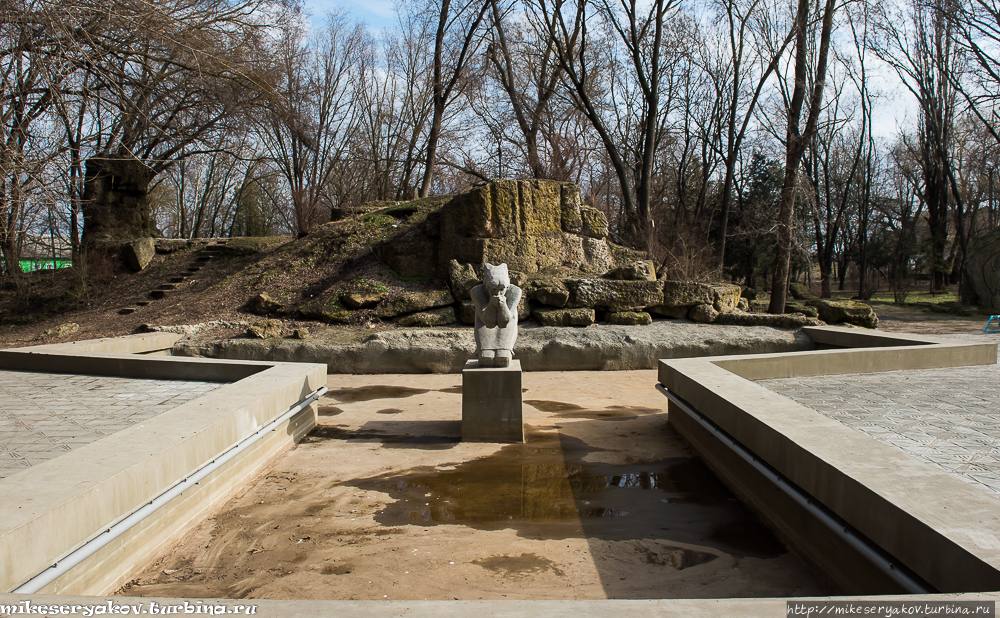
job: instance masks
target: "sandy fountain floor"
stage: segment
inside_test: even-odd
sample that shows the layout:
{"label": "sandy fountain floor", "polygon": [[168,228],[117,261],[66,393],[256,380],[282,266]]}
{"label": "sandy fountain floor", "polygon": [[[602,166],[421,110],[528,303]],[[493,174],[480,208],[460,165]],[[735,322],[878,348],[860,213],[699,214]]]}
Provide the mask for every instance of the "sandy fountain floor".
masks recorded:
{"label": "sandy fountain floor", "polygon": [[355,599],[498,599],[671,598],[809,596],[835,592],[789,551],[711,474],[667,424],[664,398],[654,389],[655,372],[539,372],[523,374],[527,442],[523,446],[461,443],[461,375],[329,376],[329,392],[321,401],[320,426],[233,500],[193,530],[119,593],[130,596]]}

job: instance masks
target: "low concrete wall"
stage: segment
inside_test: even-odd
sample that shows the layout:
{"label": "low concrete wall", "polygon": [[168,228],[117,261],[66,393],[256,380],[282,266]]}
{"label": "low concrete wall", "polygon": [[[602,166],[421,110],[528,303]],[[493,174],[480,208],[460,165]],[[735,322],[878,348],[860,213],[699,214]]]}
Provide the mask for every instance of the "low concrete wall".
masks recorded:
{"label": "low concrete wall", "polygon": [[[568,615],[577,618],[606,618],[610,616],[653,616],[667,618],[773,618],[789,615],[807,615],[788,612],[787,603],[805,603],[811,601],[843,601],[837,598],[823,599],[749,598],[743,599],[538,600],[406,601],[347,601],[315,600],[136,598],[53,595],[0,595],[0,606],[32,604],[65,607],[69,613],[77,605],[74,615],[83,615],[83,607],[113,607],[119,610],[126,606],[150,613],[153,605],[159,610],[167,607],[179,609],[174,614],[184,614],[185,602],[193,614],[199,606],[203,616],[216,607],[226,608],[217,612],[232,615],[252,615],[264,618],[327,618],[333,616],[370,616],[380,618],[388,616],[406,616],[412,618],[440,618],[448,616],[489,616],[495,618],[561,618]],[[965,595],[917,595],[882,597],[858,597],[851,600],[881,604],[892,602],[906,602],[912,605],[939,602],[1000,601],[1000,593]],[[867,614],[885,617],[885,612]]]}
{"label": "low concrete wall", "polygon": [[[958,343],[923,337],[891,337],[891,348],[845,349],[771,355],[660,361],[659,382],[755,455],[934,588],[944,592],[1000,590],[1000,500],[902,452],[750,381],[758,379],[997,363],[996,344]],[[872,582],[865,570],[831,562],[825,554],[833,541],[787,513],[753,480],[728,461],[726,444],[703,436],[676,414],[670,421],[694,443],[704,457],[789,543],[849,591],[868,591]],[[857,331],[826,327],[816,334],[831,345],[885,344],[885,334],[867,339]]]}
{"label": "low concrete wall", "polygon": [[[142,352],[163,342],[138,339],[119,343],[85,342],[67,351],[65,346],[0,351],[0,364],[3,368],[44,370],[51,363],[61,372],[148,378],[228,381],[232,382],[146,421],[0,480],[0,590],[11,591],[262,427],[326,383],[326,368],[322,365],[209,361],[90,351],[112,349]],[[79,594],[107,594],[125,582],[163,547],[236,492],[270,460],[315,426],[315,403],[266,436],[227,464],[42,590],[48,592]]]}
{"label": "low concrete wall", "polygon": [[[697,324],[683,320],[661,320],[647,326],[594,325],[584,328],[542,327],[522,327],[513,353],[525,371],[582,371],[654,369],[659,358],[771,353],[813,349],[814,341],[800,329],[782,329],[766,327],[744,328],[711,324]],[[356,330],[348,342],[325,341],[320,337],[309,341],[240,339],[197,343],[181,340],[174,346],[172,354],[181,356],[268,361],[326,363],[330,374],[429,373],[459,373],[476,351],[471,328],[381,331],[376,333]]]}

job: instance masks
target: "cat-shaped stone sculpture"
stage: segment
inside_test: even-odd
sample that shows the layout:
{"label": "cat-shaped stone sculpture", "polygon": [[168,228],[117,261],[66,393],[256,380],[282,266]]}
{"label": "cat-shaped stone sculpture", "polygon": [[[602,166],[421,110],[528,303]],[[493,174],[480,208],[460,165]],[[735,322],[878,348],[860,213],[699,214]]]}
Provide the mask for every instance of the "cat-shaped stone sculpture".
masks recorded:
{"label": "cat-shaped stone sculpture", "polygon": [[483,283],[474,287],[470,292],[475,308],[475,338],[477,346],[476,355],[481,367],[505,367],[510,364],[518,330],[518,315],[517,308],[523,291],[517,286],[511,285],[506,263],[496,266],[486,263],[483,269]]}

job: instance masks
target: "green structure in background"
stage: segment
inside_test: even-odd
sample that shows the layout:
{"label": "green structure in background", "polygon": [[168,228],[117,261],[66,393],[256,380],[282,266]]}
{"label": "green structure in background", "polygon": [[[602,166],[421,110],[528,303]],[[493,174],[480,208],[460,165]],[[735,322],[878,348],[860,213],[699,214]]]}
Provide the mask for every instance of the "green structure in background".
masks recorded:
{"label": "green structure in background", "polygon": [[[53,234],[43,234],[21,233],[19,265],[21,272],[26,273],[44,270],[51,270],[72,267],[72,249],[69,241]],[[6,270],[4,260],[0,257],[0,273]]]}
{"label": "green structure in background", "polygon": [[21,271],[25,273],[49,269],[56,269],[72,267],[72,261],[68,260],[46,260],[26,259],[19,262]]}

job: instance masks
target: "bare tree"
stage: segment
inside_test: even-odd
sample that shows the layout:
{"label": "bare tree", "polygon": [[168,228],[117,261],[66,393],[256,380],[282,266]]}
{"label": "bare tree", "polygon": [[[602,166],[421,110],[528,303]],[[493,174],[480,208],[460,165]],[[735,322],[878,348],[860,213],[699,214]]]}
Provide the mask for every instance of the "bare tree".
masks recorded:
{"label": "bare tree", "polygon": [[[816,131],[824,94],[834,18],[837,7],[836,0],[826,0],[821,8],[807,0],[799,0],[794,20],[795,42],[794,84],[787,110],[787,127],[785,141],[785,168],[777,224],[777,252],[773,274],[769,312],[779,314],[785,311],[790,262],[792,253],[793,221],[799,166],[803,155]],[[801,113],[808,94],[809,102],[804,129],[801,124]],[[810,66],[810,48],[814,45],[815,52],[814,66]],[[818,32],[813,23],[814,18],[819,24]]]}
{"label": "bare tree", "polygon": [[[584,0],[536,0],[532,7],[553,42],[573,102],[586,116],[600,137],[621,188],[622,208],[634,242],[647,248],[651,245],[654,227],[651,209],[651,192],[656,151],[665,132],[666,114],[664,109],[670,102],[669,97],[663,97],[664,83],[671,69],[671,59],[663,52],[668,32],[667,17],[675,5],[674,0],[652,0],[645,11],[633,1],[614,4],[606,0],[591,2]],[[593,64],[602,51],[594,45],[603,45],[611,66],[611,85],[599,83],[601,79]],[[596,39],[590,34],[593,26],[603,27],[607,35]],[[618,131],[636,136],[627,142],[615,136]]]}
{"label": "bare tree", "polygon": [[437,159],[438,144],[441,134],[445,110],[462,92],[464,71],[471,56],[478,48],[482,40],[480,28],[491,3],[487,0],[467,0],[453,7],[452,0],[438,0],[441,4],[437,8],[437,27],[435,35],[432,66],[433,102],[433,111],[427,139],[425,169],[419,190],[419,197],[426,197],[429,193]]}
{"label": "bare tree", "polygon": [[792,40],[795,30],[790,28],[787,33],[774,31],[781,22],[776,19],[777,7],[764,0],[716,0],[715,6],[722,41],[709,49],[712,55],[706,64],[706,70],[714,82],[721,120],[719,138],[712,143],[723,160],[725,171],[721,197],[717,247],[719,267],[724,267],[729,215],[731,208],[736,167],[741,148],[762,92]]}
{"label": "bare tree", "polygon": [[970,79],[962,79],[952,71],[948,75],[953,86],[970,105],[971,111],[983,124],[995,141],[1000,142],[1000,52],[1000,4],[995,0],[957,0],[940,5],[945,18],[949,20],[955,35],[956,44],[966,58],[971,59]]}
{"label": "bare tree", "polygon": [[329,219],[331,205],[327,189],[336,172],[345,162],[350,136],[359,120],[355,85],[360,79],[359,65],[364,41],[362,25],[349,25],[343,16],[331,15],[317,42],[311,47],[307,45],[301,28],[290,28],[282,42],[280,83],[267,109],[263,111],[258,124],[267,156],[286,182],[291,202],[295,229],[300,234],[307,233],[320,223]]}
{"label": "bare tree", "polygon": [[949,196],[960,199],[951,165],[952,134],[956,110],[957,94],[954,88],[960,60],[956,56],[954,23],[946,18],[949,0],[913,0],[903,14],[886,13],[882,18],[881,41],[876,50],[880,57],[891,66],[918,103],[919,115],[918,143],[910,145],[920,158],[923,177],[922,194],[927,213],[931,235],[932,291],[943,291],[950,268],[945,256],[948,240]]}

